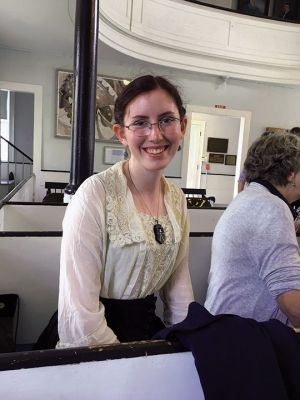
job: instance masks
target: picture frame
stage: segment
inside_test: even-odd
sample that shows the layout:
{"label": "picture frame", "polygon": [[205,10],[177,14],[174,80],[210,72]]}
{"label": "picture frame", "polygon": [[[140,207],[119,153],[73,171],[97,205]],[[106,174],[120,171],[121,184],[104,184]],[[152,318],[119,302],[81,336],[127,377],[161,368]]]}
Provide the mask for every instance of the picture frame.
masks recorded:
{"label": "picture frame", "polygon": [[112,165],[120,161],[125,159],[125,150],[123,147],[115,146],[104,146],[103,153],[103,163],[107,165]]}
{"label": "picture frame", "polygon": [[236,155],[232,155],[226,154],[225,156],[225,160],[224,164],[226,165],[235,166],[236,164],[236,160],[237,156]]}
{"label": "picture frame", "polygon": [[[116,99],[129,81],[119,79],[97,76],[96,101],[95,124],[95,140],[107,142],[118,142],[118,140],[114,134],[112,128],[114,121],[114,104]],[[72,125],[73,87],[73,72],[65,70],[57,70],[57,92],[56,96],[57,100],[56,113],[56,137],[70,138],[71,136]]]}
{"label": "picture frame", "polygon": [[216,153],[209,153],[208,161],[209,163],[213,163],[224,164],[224,154]]}
{"label": "picture frame", "polygon": [[237,10],[242,13],[255,16],[266,16],[268,15],[269,7],[270,0],[256,0],[255,2],[251,0],[239,0]]}

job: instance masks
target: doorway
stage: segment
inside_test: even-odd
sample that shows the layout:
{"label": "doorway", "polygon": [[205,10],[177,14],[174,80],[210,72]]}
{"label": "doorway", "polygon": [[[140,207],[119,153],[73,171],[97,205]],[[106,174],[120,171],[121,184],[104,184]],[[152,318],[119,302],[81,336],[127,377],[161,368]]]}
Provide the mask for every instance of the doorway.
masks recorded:
{"label": "doorway", "polygon": [[[192,105],[188,105],[187,109],[188,125],[185,149],[183,156],[183,173],[186,174],[186,187],[193,188],[205,188],[208,196],[216,196],[216,204],[228,204],[237,193],[237,182],[247,151],[251,116],[251,112],[238,110],[210,108]],[[207,142],[208,137],[213,138],[226,139],[228,142],[228,150],[225,152],[215,152],[218,157],[215,156],[215,162],[211,162],[213,153],[207,151]],[[226,161],[230,159],[230,163]]]}
{"label": "doorway", "polygon": [[[33,171],[35,178],[36,188],[40,186],[42,181],[41,176],[42,152],[42,87],[38,85],[25,84],[21,83],[0,81],[0,90],[2,90],[20,93],[20,97],[24,103],[30,98],[32,102],[33,106],[33,143],[34,144],[30,143],[31,148],[33,148]],[[26,97],[25,94],[28,94],[29,97]]]}

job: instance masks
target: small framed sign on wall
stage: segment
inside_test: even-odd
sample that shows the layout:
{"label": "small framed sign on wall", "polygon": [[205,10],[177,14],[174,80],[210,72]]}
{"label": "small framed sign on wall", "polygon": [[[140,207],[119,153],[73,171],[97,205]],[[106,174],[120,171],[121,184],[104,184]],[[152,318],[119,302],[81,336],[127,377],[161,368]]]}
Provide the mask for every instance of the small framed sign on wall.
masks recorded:
{"label": "small framed sign on wall", "polygon": [[104,149],[104,164],[112,165],[118,162],[119,161],[124,160],[124,148],[115,146],[105,146]]}
{"label": "small framed sign on wall", "polygon": [[225,165],[229,165],[234,166],[236,165],[236,155],[227,155],[229,154],[225,155]]}
{"label": "small framed sign on wall", "polygon": [[209,160],[208,158],[209,163],[215,163],[224,164],[224,154],[216,153],[209,153]]}

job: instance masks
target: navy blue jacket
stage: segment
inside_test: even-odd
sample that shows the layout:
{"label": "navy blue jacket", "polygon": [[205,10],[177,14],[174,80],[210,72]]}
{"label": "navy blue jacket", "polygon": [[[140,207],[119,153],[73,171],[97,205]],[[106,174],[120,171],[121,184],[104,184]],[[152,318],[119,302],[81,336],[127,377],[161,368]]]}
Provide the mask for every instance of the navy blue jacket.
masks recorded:
{"label": "navy blue jacket", "polygon": [[252,319],[226,314],[213,316],[200,304],[194,302],[189,305],[188,315],[184,321],[169,328],[163,329],[154,337],[169,340],[176,337],[187,349],[192,351],[195,359],[195,363],[206,400],[300,400],[300,345],[299,336],[290,328],[284,325],[279,321],[274,319],[266,322],[258,322]]}

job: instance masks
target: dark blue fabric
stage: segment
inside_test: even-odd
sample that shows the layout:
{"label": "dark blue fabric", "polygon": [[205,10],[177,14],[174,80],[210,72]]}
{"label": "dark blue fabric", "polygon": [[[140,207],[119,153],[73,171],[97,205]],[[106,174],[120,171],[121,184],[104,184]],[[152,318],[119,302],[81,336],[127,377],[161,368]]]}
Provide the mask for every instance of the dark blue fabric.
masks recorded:
{"label": "dark blue fabric", "polygon": [[175,337],[188,349],[192,351],[195,359],[195,363],[206,400],[283,400],[287,399],[300,400],[300,344],[297,340],[295,332],[290,328],[275,320],[260,323],[254,320],[228,314],[213,316],[200,304],[194,302],[189,305],[188,315],[184,321],[169,328],[163,329],[153,338],[170,340]]}

